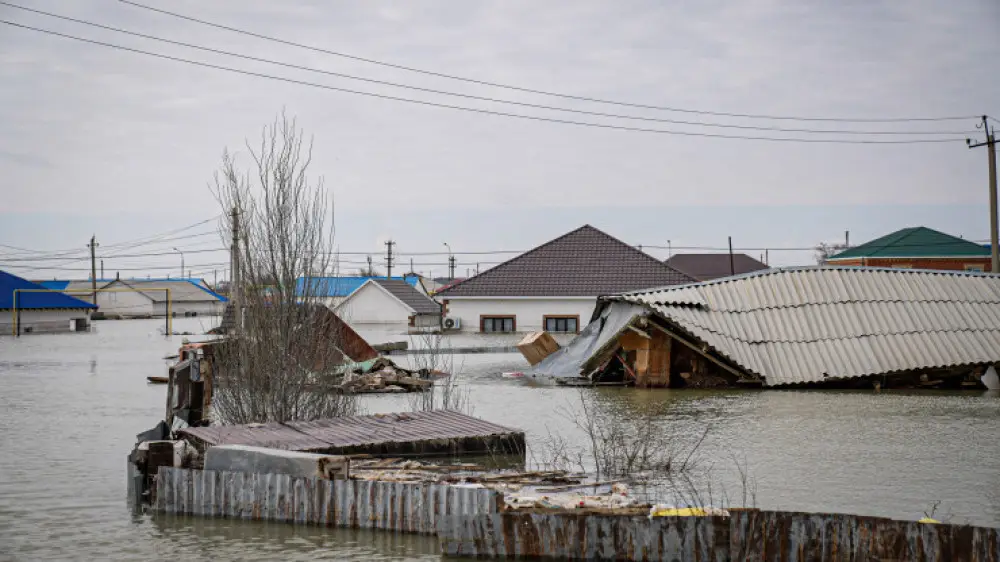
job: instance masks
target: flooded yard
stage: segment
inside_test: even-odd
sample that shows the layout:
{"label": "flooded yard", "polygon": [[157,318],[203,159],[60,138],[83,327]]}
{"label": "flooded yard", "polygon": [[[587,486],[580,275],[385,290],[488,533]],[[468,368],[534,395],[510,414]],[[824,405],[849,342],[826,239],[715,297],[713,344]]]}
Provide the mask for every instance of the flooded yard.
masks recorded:
{"label": "flooded yard", "polygon": [[[0,338],[0,546],[0,560],[87,559],[128,560],[435,560],[439,557],[435,538],[189,517],[152,517],[130,512],[125,499],[125,460],[138,432],[153,426],[164,414],[164,387],[146,384],[146,376],[165,374],[164,356],[175,353],[182,336],[163,337],[161,320],[99,321],[93,333]],[[936,518],[1000,527],[1000,392],[740,391],[686,391],[604,388],[584,391],[602,407],[628,419],[652,407],[663,429],[688,444],[709,430],[698,453],[702,467],[691,479],[738,496],[741,483],[735,462],[744,463],[756,485],[758,507],[789,510],[847,512],[917,520],[936,506]],[[516,352],[455,356],[461,389],[467,392],[474,416],[527,431],[529,457],[542,455],[543,441],[558,434],[577,444],[584,437],[569,419],[579,407],[581,391],[500,377],[503,372],[527,367]],[[363,407],[370,413],[410,409],[408,396],[386,395],[363,398]],[[391,331],[366,327],[358,331],[373,343],[407,339]],[[200,332],[212,324],[206,319],[176,319],[174,330]],[[493,344],[474,335],[450,337],[452,347]]]}

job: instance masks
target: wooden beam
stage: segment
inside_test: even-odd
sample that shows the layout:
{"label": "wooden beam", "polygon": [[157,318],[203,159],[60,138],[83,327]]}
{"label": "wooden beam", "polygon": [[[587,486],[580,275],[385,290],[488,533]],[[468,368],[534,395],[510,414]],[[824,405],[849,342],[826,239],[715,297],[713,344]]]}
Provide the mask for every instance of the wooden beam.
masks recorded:
{"label": "wooden beam", "polygon": [[[699,346],[669,329],[662,326],[656,322],[650,322],[654,327],[691,349],[703,357],[732,374],[741,380],[745,380],[746,374],[739,371],[727,365],[707,352],[708,345]],[[755,375],[751,375],[751,380],[761,381],[759,377]]]}

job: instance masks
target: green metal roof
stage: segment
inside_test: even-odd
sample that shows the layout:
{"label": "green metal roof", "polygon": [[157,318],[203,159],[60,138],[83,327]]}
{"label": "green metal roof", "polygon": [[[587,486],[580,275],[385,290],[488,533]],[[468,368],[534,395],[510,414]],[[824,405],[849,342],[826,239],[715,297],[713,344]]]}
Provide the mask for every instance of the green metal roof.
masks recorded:
{"label": "green metal roof", "polygon": [[990,257],[990,248],[976,243],[922,226],[903,229],[865,243],[829,257],[827,261],[862,258],[908,258],[931,257]]}

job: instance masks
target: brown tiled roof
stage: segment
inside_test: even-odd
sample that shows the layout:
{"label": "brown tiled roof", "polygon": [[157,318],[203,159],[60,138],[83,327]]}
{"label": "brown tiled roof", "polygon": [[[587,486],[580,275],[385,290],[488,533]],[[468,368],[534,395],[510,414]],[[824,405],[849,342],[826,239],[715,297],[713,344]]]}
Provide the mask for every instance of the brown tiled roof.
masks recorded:
{"label": "brown tiled roof", "polygon": [[439,304],[423,294],[405,281],[399,280],[373,279],[372,281],[378,284],[412,309],[418,314],[422,314],[441,315],[441,308]]}
{"label": "brown tiled roof", "polygon": [[597,296],[614,294],[648,288],[689,283],[694,279],[625,243],[589,225],[585,225],[508,261],[436,294],[442,298],[473,296]]}
{"label": "brown tiled roof", "polygon": [[761,270],[768,269],[767,265],[743,253],[733,254],[733,266],[732,270],[728,253],[686,253],[684,254],[677,254],[666,260],[666,264],[700,281],[704,281]]}

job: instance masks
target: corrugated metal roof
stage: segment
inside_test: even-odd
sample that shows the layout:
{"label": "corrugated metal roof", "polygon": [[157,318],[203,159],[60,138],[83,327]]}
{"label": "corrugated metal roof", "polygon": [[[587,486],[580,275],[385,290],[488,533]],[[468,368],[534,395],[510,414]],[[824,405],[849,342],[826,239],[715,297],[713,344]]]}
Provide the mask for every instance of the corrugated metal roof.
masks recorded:
{"label": "corrugated metal roof", "polygon": [[820,381],[829,378],[846,378],[919,369],[1000,362],[1000,276],[961,272],[865,268],[812,267],[772,270],[690,286],[629,293],[615,298],[644,305],[746,370],[762,376],[769,386]]}
{"label": "corrugated metal roof", "polygon": [[18,290],[17,296],[18,308],[23,309],[70,309],[97,308],[93,304],[60,292],[55,292],[45,287],[4,271],[0,271],[0,309],[12,309],[14,304],[14,291]]}
{"label": "corrugated metal roof", "polygon": [[[369,280],[376,278],[369,276],[345,276],[341,277],[315,277],[309,278],[312,296],[329,297],[345,297],[351,294]],[[307,278],[303,277],[296,280],[296,294],[302,297],[305,293]],[[415,276],[394,277],[391,279],[403,281],[414,287],[419,281],[419,277]],[[384,276],[377,279],[385,279]]]}
{"label": "corrugated metal roof", "polygon": [[194,437],[211,445],[226,444],[239,444],[297,451],[325,451],[355,446],[475,437],[517,433],[522,432],[456,412],[438,411],[359,416],[300,422],[185,428],[179,432]]}

